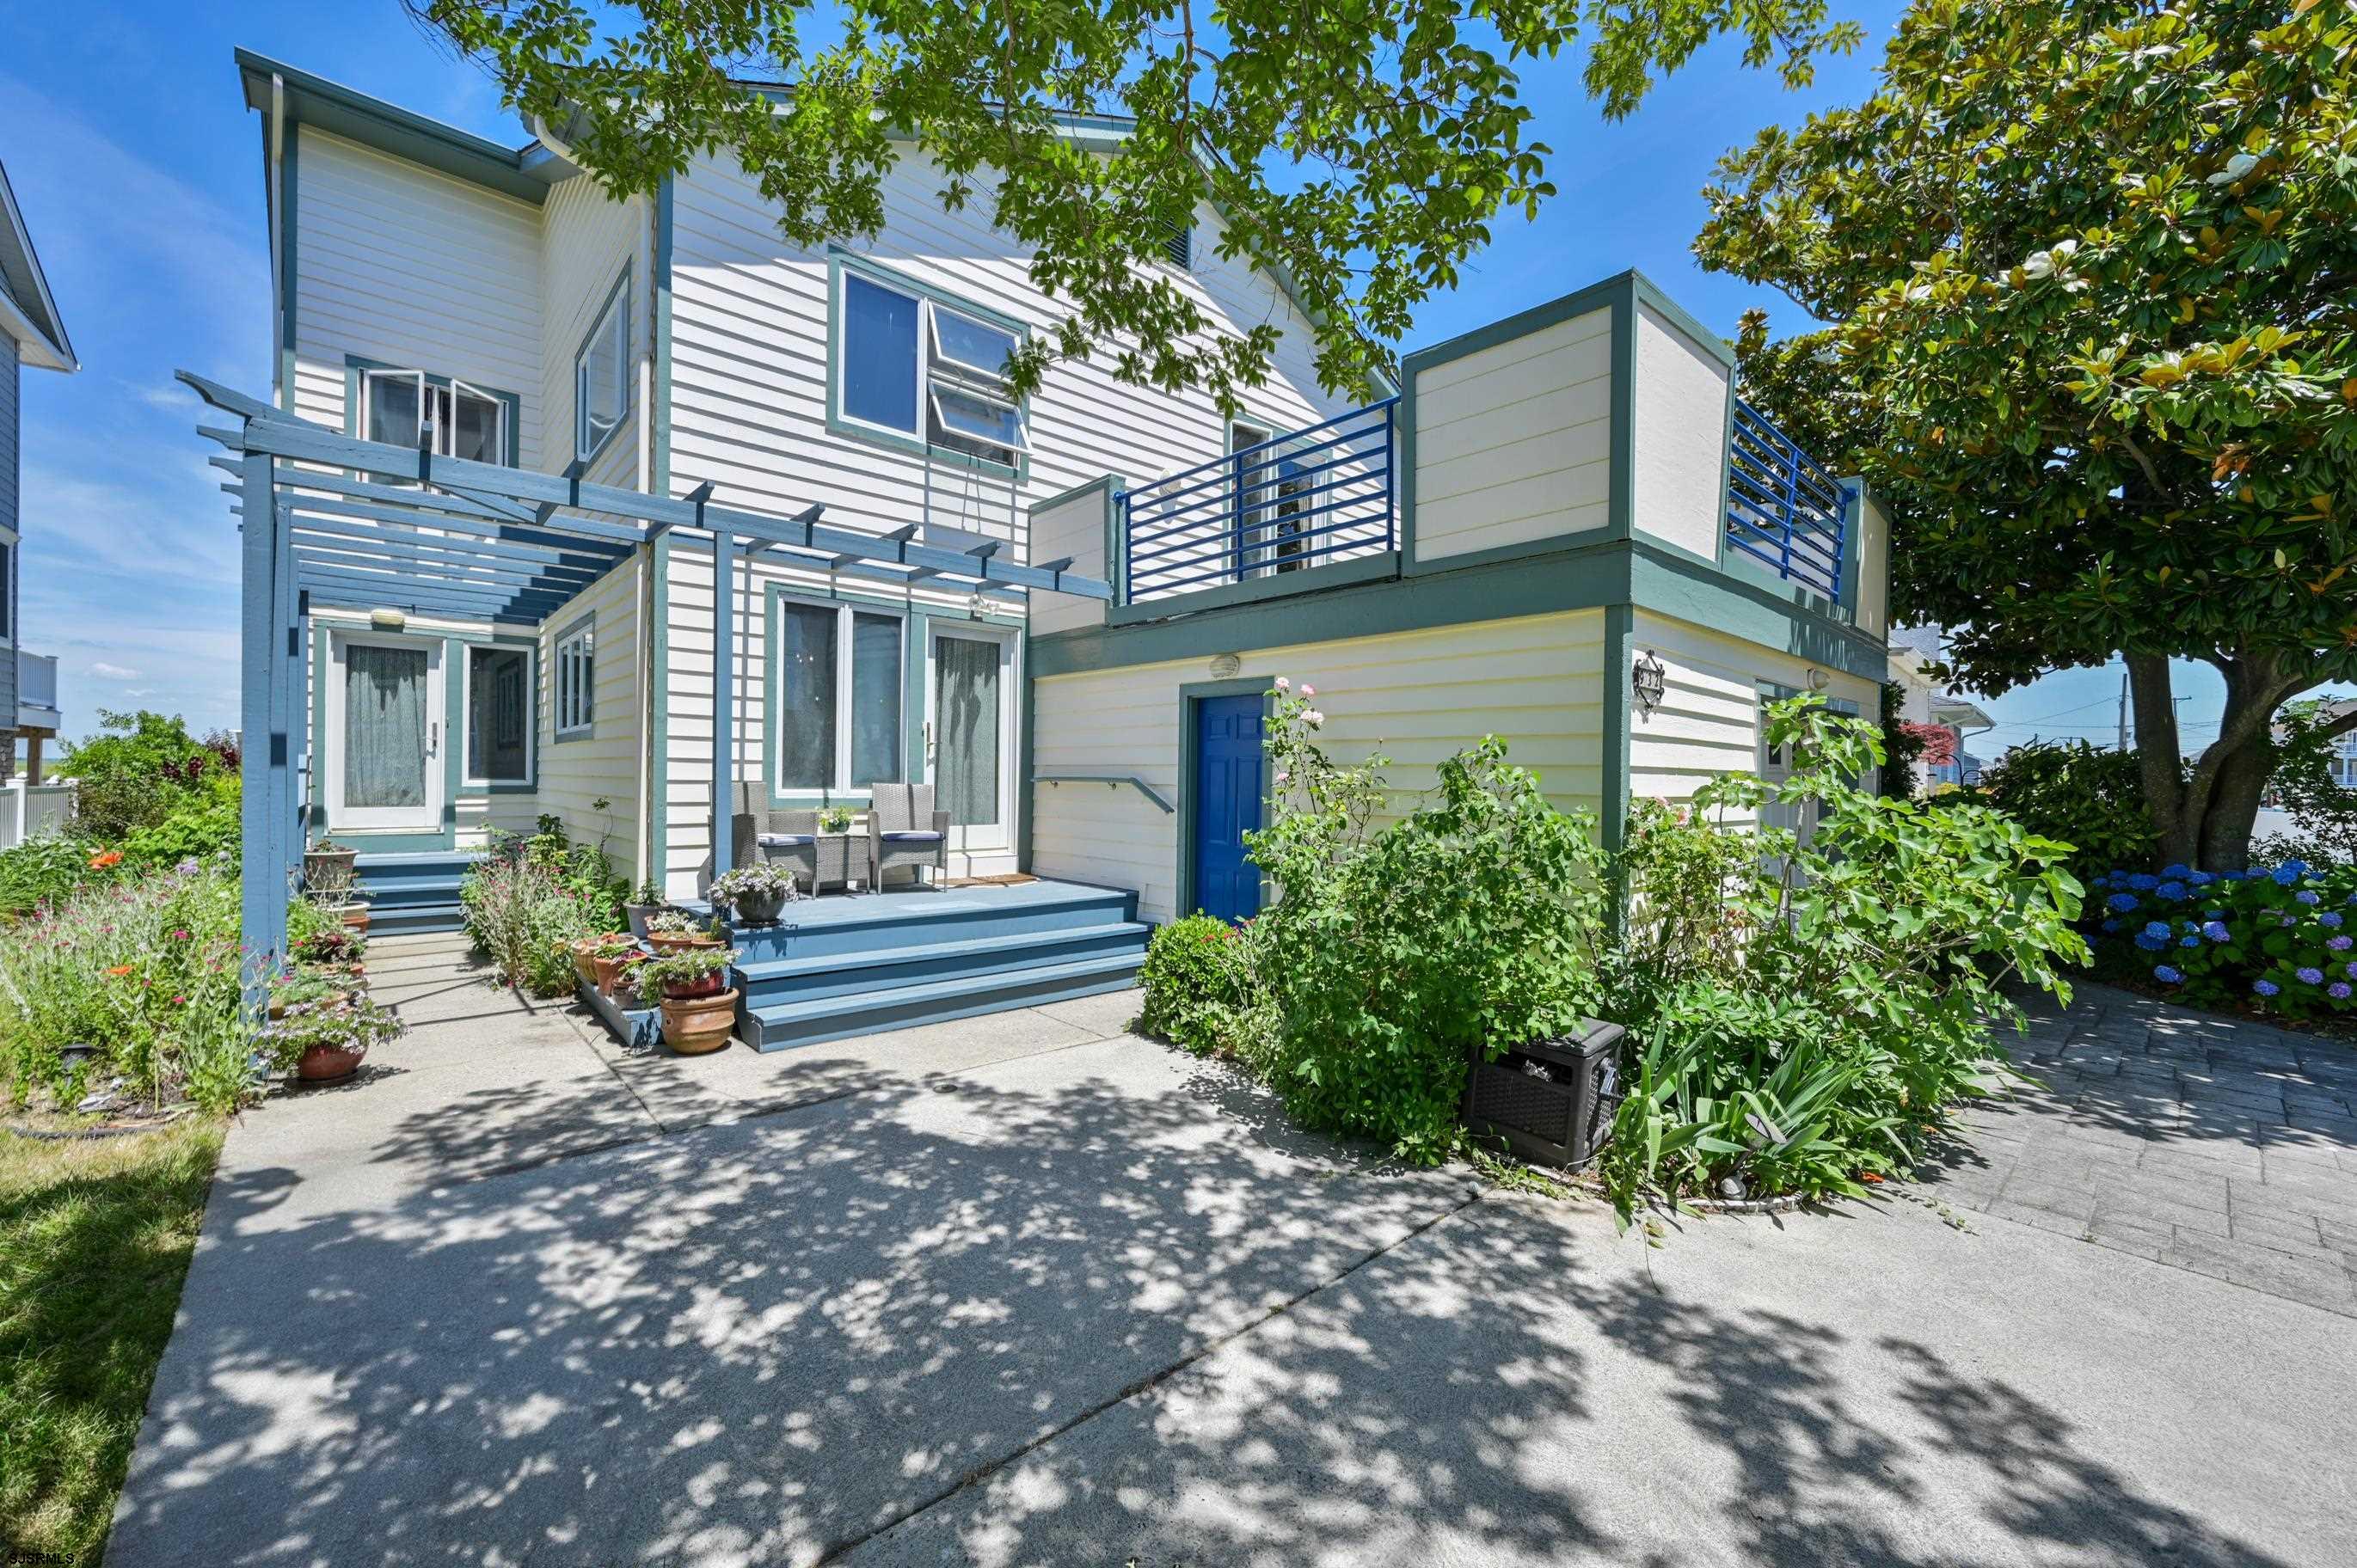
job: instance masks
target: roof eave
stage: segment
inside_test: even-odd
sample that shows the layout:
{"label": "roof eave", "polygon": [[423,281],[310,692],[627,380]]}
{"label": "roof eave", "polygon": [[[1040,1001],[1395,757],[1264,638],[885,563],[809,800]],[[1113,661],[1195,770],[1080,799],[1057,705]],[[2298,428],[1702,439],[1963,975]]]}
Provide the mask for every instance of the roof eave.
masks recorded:
{"label": "roof eave", "polygon": [[18,252],[24,270],[29,274],[35,299],[21,303],[0,285],[0,328],[18,343],[20,361],[70,373],[80,366],[4,166],[0,168],[0,241]]}
{"label": "roof eave", "polygon": [[533,205],[544,203],[550,182],[564,174],[537,155],[541,149],[536,142],[511,148],[240,47],[234,52],[248,108],[268,113],[274,76],[284,84],[288,122],[332,134]]}

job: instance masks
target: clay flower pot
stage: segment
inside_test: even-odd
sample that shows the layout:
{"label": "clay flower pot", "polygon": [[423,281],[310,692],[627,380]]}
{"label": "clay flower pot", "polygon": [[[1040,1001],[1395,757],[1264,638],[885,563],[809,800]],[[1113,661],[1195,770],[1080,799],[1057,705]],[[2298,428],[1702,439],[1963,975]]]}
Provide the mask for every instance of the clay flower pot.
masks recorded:
{"label": "clay flower pot", "polygon": [[730,988],[713,994],[697,996],[666,996],[661,1004],[663,1041],[676,1054],[685,1056],[707,1054],[723,1049],[729,1042],[733,1031],[737,992]]}
{"label": "clay flower pot", "polygon": [[370,909],[364,905],[345,909],[341,917],[341,923],[346,929],[363,933],[370,928]]}
{"label": "clay flower pot", "polygon": [[727,974],[726,970],[717,970],[696,980],[673,984],[666,987],[664,993],[665,999],[687,999],[706,997],[717,994],[727,989]]}
{"label": "clay flower pot", "polygon": [[357,1071],[367,1053],[366,1046],[340,1047],[321,1045],[307,1048],[299,1058],[296,1070],[298,1080],[315,1083],[336,1081],[349,1077]]}
{"label": "clay flower pot", "polygon": [[594,940],[590,939],[583,939],[569,944],[574,966],[577,977],[582,983],[593,984],[597,983],[597,975],[590,951]]}
{"label": "clay flower pot", "polygon": [[609,997],[616,995],[616,979],[619,968],[626,955],[594,955],[590,961],[593,972],[590,977],[599,992]]}
{"label": "clay flower pot", "polygon": [[690,950],[719,947],[723,944],[719,938],[702,933],[680,933],[651,932],[645,940],[650,947],[660,956]]}

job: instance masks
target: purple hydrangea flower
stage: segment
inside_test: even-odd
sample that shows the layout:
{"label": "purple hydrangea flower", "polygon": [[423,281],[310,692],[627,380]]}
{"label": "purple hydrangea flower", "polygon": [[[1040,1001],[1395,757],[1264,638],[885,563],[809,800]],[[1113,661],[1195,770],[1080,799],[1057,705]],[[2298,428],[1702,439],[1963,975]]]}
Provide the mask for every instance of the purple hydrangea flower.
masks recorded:
{"label": "purple hydrangea flower", "polygon": [[2174,880],[2161,882],[2154,890],[2157,896],[2166,900],[2174,901],[2180,900],[2186,897],[2186,888],[2183,883]]}
{"label": "purple hydrangea flower", "polygon": [[2320,914],[2318,918],[2320,923],[2329,928],[2337,929],[2344,924],[2344,918],[2340,912],[2328,910]]}
{"label": "purple hydrangea flower", "polygon": [[2323,978],[2320,970],[2309,966],[2304,966],[2295,971],[2295,978],[2304,984],[2314,985],[2320,983]]}
{"label": "purple hydrangea flower", "polygon": [[2327,987],[2327,995],[2336,1001],[2346,1001],[2352,995],[2352,988],[2347,982],[2335,982]]}
{"label": "purple hydrangea flower", "polygon": [[2271,997],[2279,993],[2280,988],[2275,982],[2265,979],[2255,981],[2253,988],[2255,993],[2263,997]]}
{"label": "purple hydrangea flower", "polygon": [[2183,863],[2173,863],[2163,867],[2161,875],[2166,877],[2181,877],[2190,874],[2191,868]]}
{"label": "purple hydrangea flower", "polygon": [[2312,907],[2320,903],[2320,896],[2313,890],[2303,889],[2295,895],[2296,900],[2303,905]]}
{"label": "purple hydrangea flower", "polygon": [[2190,932],[2179,939],[2179,946],[2185,948],[2195,948],[2200,945],[2201,940],[2199,934]]}
{"label": "purple hydrangea flower", "polygon": [[2194,871],[2190,874],[2187,879],[2195,886],[2206,886],[2218,879],[2215,875],[2205,871]]}
{"label": "purple hydrangea flower", "polygon": [[2100,929],[2104,933],[2115,933],[2121,927],[2122,922],[2117,918],[2106,918],[2101,922]]}
{"label": "purple hydrangea flower", "polygon": [[2147,923],[2143,929],[2143,934],[2158,938],[2166,938],[2171,934],[2171,929],[2166,921],[2155,920]]}
{"label": "purple hydrangea flower", "polygon": [[2288,861],[2276,868],[2272,874],[2272,879],[2279,886],[2288,887],[2299,881],[2306,869],[2305,864],[2298,861]]}
{"label": "purple hydrangea flower", "polygon": [[2223,922],[2212,918],[2202,926],[2201,933],[2213,942],[2222,943],[2228,941],[2232,936],[2229,929]]}
{"label": "purple hydrangea flower", "polygon": [[2127,880],[2127,886],[2136,891],[2148,891],[2157,887],[2159,878],[2148,873],[2137,873],[2130,875]]}
{"label": "purple hydrangea flower", "polygon": [[2336,952],[2348,950],[2356,940],[2344,933],[2328,939],[2326,945],[2329,950]]}
{"label": "purple hydrangea flower", "polygon": [[2159,951],[2168,945],[2168,939],[2164,936],[2156,936],[2148,930],[2138,932],[2133,940],[2136,946],[2144,951]]}
{"label": "purple hydrangea flower", "polygon": [[2161,983],[2172,984],[2181,982],[2183,977],[2180,972],[2170,966],[2164,964],[2156,966],[2153,971],[2154,978]]}
{"label": "purple hydrangea flower", "polygon": [[2137,908],[2139,901],[2132,895],[2125,892],[2113,894],[2106,901],[2107,907],[2116,911],[2124,913]]}

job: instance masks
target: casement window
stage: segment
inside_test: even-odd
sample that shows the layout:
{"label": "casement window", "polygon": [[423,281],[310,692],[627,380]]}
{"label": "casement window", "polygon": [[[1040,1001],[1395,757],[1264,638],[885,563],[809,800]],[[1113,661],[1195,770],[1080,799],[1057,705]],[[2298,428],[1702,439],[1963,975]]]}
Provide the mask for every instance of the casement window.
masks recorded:
{"label": "casement window", "polygon": [[854,790],[903,779],[903,619],[899,614],[851,605],[779,599],[773,652],[776,701],[773,785],[780,793]]}
{"label": "casement window", "polygon": [[981,315],[846,268],[839,269],[836,409],[845,425],[918,441],[928,449],[942,449],[1014,467],[1028,451],[1026,417],[1002,371],[1019,343],[1018,333]]}
{"label": "casement window", "polygon": [[594,619],[584,619],[559,635],[554,650],[555,736],[560,740],[590,735],[594,723]]}
{"label": "casement window", "polygon": [[474,645],[467,650],[465,768],[467,783],[480,786],[528,783],[533,779],[533,654],[531,649],[507,645]]}
{"label": "casement window", "polygon": [[577,352],[575,363],[576,457],[585,460],[594,456],[629,414],[630,301],[629,277],[627,272],[614,288],[597,319]]}
{"label": "casement window", "polygon": [[364,439],[415,449],[422,446],[436,455],[510,467],[509,403],[500,394],[462,381],[436,380],[417,370],[367,370],[361,374],[361,415],[359,431]]}

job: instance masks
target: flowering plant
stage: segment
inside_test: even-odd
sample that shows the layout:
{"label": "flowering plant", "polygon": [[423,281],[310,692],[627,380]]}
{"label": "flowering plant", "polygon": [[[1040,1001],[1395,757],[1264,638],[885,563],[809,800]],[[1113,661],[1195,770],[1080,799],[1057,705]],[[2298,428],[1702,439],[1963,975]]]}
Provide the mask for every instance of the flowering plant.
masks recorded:
{"label": "flowering plant", "polygon": [[2199,1006],[2252,1005],[2294,1020],[2350,1011],[2357,991],[2357,868],[2322,868],[2291,858],[2275,866],[2214,874],[2175,864],[2156,873],[2115,870],[2096,878],[2096,889],[2104,895],[2093,938],[2100,963],[2114,977],[2164,986]]}
{"label": "flowering plant", "polygon": [[792,871],[781,862],[756,861],[732,869],[712,881],[709,897],[714,904],[734,907],[741,900],[774,898],[790,901],[798,896]]}

